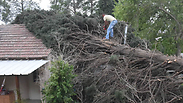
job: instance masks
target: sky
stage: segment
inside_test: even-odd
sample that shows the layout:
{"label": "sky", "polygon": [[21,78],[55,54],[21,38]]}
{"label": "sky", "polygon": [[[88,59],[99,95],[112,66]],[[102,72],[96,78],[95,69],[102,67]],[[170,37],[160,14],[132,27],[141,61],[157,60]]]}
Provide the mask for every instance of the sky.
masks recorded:
{"label": "sky", "polygon": [[48,10],[49,10],[50,6],[50,0],[32,0],[38,3],[40,3],[40,5],[41,9]]}

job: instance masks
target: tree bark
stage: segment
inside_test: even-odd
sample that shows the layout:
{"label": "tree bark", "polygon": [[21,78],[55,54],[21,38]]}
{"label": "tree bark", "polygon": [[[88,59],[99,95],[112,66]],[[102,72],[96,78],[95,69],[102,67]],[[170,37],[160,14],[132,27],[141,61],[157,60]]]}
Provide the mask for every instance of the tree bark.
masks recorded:
{"label": "tree bark", "polygon": [[177,44],[176,42],[177,51],[176,56],[180,56],[181,52],[181,46],[179,42]]}
{"label": "tree bark", "polygon": [[21,1],[22,13],[24,10],[24,1],[22,0]]}
{"label": "tree bark", "polygon": [[[92,50],[94,48],[98,48],[94,51],[96,52],[101,51],[108,53],[112,53],[111,54],[114,52],[117,52],[122,55],[132,55],[136,57],[145,58],[159,61],[164,62],[170,63],[173,64],[177,64],[181,66],[183,66],[183,59],[179,57],[173,56],[168,56],[161,53],[160,53],[153,51],[143,50],[139,48],[134,48],[124,45],[118,43],[114,40],[110,41],[103,41],[102,39],[94,37],[95,36],[87,35],[82,33],[80,34],[74,33],[70,35],[69,34],[70,39],[67,39],[70,41],[72,37],[72,40],[76,40],[78,41],[74,41],[73,44],[74,45],[80,49],[84,51],[85,49],[86,48],[88,50]],[[82,47],[84,46],[83,45],[87,45],[87,47]],[[84,37],[84,41],[83,39]],[[81,43],[82,40],[82,44]]]}
{"label": "tree bark", "polygon": [[122,45],[118,47],[113,47],[113,50],[117,50],[120,54],[127,55],[132,55],[136,57],[138,57],[150,59],[159,61],[164,62],[175,64],[177,64],[181,66],[183,66],[183,59],[179,57],[173,56],[168,56],[161,53],[159,53],[151,51],[146,51],[139,48],[132,48],[128,46],[124,45]]}

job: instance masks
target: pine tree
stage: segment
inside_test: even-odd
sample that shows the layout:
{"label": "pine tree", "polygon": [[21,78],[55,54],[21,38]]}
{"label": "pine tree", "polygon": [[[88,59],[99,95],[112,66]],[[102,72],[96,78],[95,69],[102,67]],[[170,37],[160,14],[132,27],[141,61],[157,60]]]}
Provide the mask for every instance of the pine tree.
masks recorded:
{"label": "pine tree", "polygon": [[99,14],[107,14],[112,15],[112,14],[114,7],[114,0],[99,0],[98,2],[99,10]]}
{"label": "pine tree", "polygon": [[0,9],[1,7],[0,12],[0,17],[1,21],[4,21],[6,23],[10,21],[11,20],[9,20],[11,16],[10,15],[10,5],[8,5],[8,3],[4,0],[5,1],[0,0]]}
{"label": "pine tree", "polygon": [[17,1],[13,0],[6,0],[2,1],[2,0],[0,2],[0,7],[2,7],[2,10],[0,12],[2,12],[0,16],[5,23],[9,23],[9,22],[13,21],[13,20],[17,15],[18,14],[19,14],[25,10],[29,10],[40,9],[40,8],[37,3],[31,0],[15,0]]}

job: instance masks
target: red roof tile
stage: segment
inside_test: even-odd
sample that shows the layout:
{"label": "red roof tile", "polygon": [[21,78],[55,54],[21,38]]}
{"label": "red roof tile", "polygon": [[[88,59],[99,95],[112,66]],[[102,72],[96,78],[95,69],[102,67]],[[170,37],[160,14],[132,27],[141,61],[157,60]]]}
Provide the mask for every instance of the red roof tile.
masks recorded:
{"label": "red roof tile", "polygon": [[32,33],[28,31],[24,25],[20,24],[11,24],[9,25],[0,25],[0,59],[29,59],[46,58],[49,54],[50,53],[50,49],[47,49],[40,39],[37,39]]}

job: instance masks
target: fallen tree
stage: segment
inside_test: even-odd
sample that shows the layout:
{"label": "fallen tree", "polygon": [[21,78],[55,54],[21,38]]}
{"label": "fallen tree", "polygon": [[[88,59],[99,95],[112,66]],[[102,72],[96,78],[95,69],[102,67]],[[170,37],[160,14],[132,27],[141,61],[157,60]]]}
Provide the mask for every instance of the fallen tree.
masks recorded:
{"label": "fallen tree", "polygon": [[75,80],[75,88],[79,101],[83,103],[101,103],[105,102],[109,103],[113,102],[118,103],[154,103],[159,102],[163,103],[182,102],[182,83],[183,83],[181,75],[182,73],[183,60],[181,58],[175,57],[166,56],[160,53],[156,53],[155,51],[144,50],[137,48],[132,48],[128,46],[117,43],[116,40],[108,41],[104,41],[99,38],[89,34],[81,32],[76,32],[64,36],[61,43],[63,48],[64,55],[64,59],[66,60],[75,66],[75,71],[78,76]]}
{"label": "fallen tree", "polygon": [[139,39],[132,34],[132,28],[129,28],[128,36],[127,41],[128,45],[122,45],[123,37],[123,32],[125,25],[123,22],[118,22],[114,30],[115,38],[110,41],[104,41],[100,38],[106,33],[102,30],[102,25],[98,23],[96,19],[76,15],[72,16],[69,14],[58,14],[52,11],[48,12],[44,11],[27,11],[20,15],[15,19],[14,23],[24,23],[30,31],[34,33],[38,37],[42,39],[45,44],[53,50],[53,55],[57,56],[63,56],[63,59],[68,62],[74,66],[74,71],[78,76],[73,80],[75,93],[77,94],[73,99],[81,103],[150,103],[179,103],[183,102],[182,98],[183,92],[182,70],[183,62],[182,58],[167,56],[162,54],[155,51],[152,51],[147,48],[149,46],[144,41]]}

